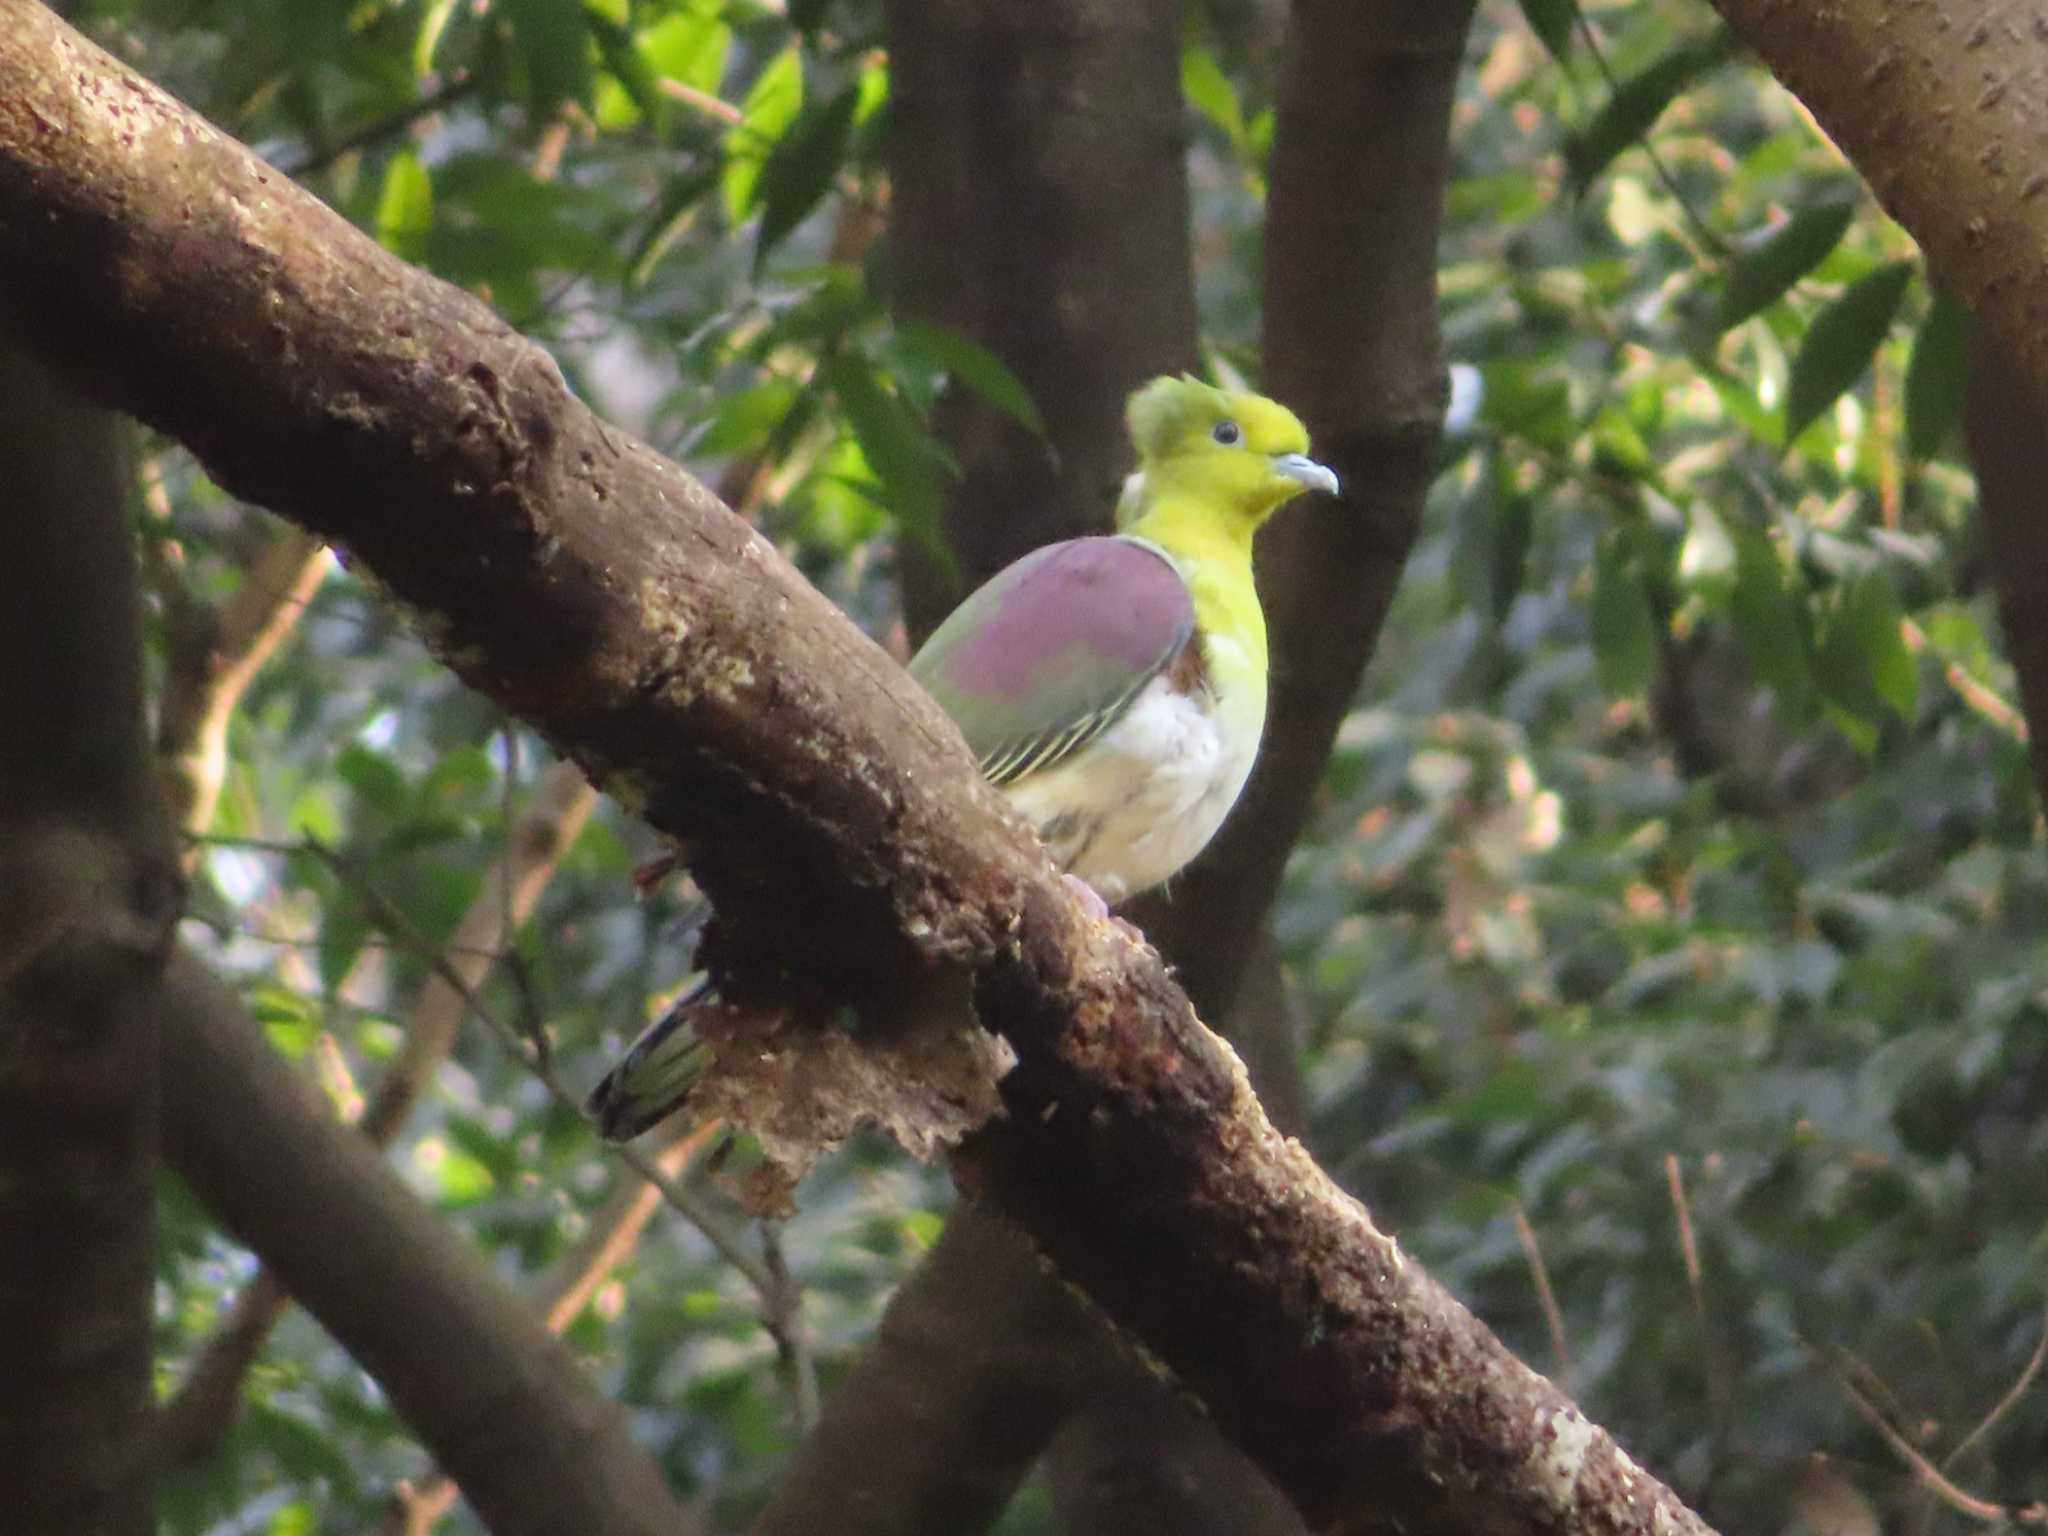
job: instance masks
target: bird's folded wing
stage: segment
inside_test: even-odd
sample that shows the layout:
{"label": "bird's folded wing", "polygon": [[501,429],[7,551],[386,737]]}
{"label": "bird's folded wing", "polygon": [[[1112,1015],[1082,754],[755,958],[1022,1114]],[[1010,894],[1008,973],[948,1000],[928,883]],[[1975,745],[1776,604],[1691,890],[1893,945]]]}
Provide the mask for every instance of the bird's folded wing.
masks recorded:
{"label": "bird's folded wing", "polygon": [[956,721],[991,781],[1003,785],[1058,763],[1094,740],[1126,710],[1149,681],[1171,665],[1195,639],[1195,611],[1186,584],[1167,556],[1149,542],[1125,537],[1089,537],[1048,546],[1012,564],[964,601],[913,658],[909,670]]}

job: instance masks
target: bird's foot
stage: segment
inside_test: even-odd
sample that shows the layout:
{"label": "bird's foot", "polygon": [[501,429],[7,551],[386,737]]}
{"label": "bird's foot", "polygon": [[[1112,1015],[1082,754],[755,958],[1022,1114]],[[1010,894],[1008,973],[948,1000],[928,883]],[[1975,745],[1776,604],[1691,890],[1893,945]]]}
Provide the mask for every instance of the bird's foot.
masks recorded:
{"label": "bird's foot", "polygon": [[1098,891],[1084,879],[1071,873],[1063,873],[1061,878],[1093,920],[1104,921],[1110,918],[1109,906]]}

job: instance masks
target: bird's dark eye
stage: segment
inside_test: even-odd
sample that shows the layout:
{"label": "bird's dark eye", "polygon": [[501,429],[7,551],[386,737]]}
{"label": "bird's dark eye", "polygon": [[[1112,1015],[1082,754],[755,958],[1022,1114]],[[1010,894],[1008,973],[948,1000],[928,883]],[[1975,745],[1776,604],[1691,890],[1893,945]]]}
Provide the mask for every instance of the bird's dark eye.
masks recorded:
{"label": "bird's dark eye", "polygon": [[1225,446],[1235,446],[1240,440],[1242,435],[1240,427],[1234,421],[1224,420],[1216,424],[1212,431],[1213,441]]}

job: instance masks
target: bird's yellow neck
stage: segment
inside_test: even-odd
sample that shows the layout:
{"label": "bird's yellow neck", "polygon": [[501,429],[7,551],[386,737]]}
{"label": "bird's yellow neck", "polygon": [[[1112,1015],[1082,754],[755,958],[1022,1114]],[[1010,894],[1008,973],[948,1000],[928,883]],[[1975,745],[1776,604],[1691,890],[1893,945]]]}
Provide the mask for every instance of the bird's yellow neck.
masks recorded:
{"label": "bird's yellow neck", "polygon": [[[1264,619],[1253,580],[1251,520],[1219,516],[1214,506],[1168,493],[1153,498],[1151,505],[1123,526],[1123,533],[1151,542],[1167,552],[1182,572],[1193,600],[1197,624],[1205,633],[1231,639],[1263,683],[1268,660]],[[1230,664],[1222,655],[1212,655],[1212,663]]]}

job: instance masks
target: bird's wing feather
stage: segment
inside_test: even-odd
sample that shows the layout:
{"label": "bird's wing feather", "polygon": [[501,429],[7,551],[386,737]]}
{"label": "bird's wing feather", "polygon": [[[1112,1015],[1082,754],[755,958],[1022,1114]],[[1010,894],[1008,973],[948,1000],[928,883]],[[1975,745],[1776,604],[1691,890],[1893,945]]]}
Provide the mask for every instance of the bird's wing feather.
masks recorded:
{"label": "bird's wing feather", "polygon": [[1195,638],[1195,608],[1182,577],[1162,551],[1145,541],[1123,537],[1089,537],[1048,546],[1012,564],[964,601],[913,658],[909,669],[956,721],[991,781],[1004,785],[1054,765],[1089,744],[1117,719],[1149,681],[1172,663]]}

